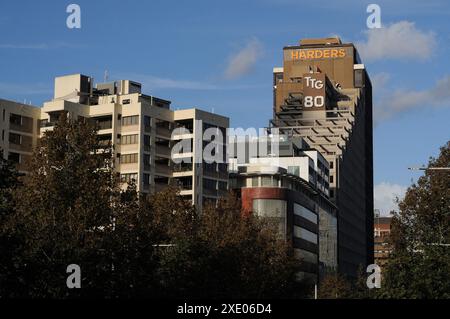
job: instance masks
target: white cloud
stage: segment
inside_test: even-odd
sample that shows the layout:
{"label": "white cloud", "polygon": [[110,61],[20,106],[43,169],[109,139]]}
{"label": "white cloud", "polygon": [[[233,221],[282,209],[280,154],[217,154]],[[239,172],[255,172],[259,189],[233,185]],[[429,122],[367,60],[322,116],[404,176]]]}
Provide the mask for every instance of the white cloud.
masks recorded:
{"label": "white cloud", "polygon": [[381,97],[375,101],[374,112],[374,119],[376,124],[381,121],[389,119],[399,114],[404,113],[413,109],[421,107],[439,107],[450,106],[450,75],[446,75],[435,83],[435,85],[430,88],[423,90],[419,90],[399,89],[391,91],[386,87],[390,77],[388,73],[381,73],[374,76],[372,81],[375,95]]}
{"label": "white cloud", "polygon": [[392,184],[388,182],[383,182],[374,186],[374,208],[379,209],[382,216],[389,216],[389,213],[393,210],[398,210],[398,206],[395,201],[396,198],[402,199],[406,193],[407,187],[400,185],[396,184]]}
{"label": "white cloud", "polygon": [[386,86],[391,77],[389,73],[383,72],[375,74],[371,77],[372,87],[376,90],[384,89]]}
{"label": "white cloud", "polygon": [[434,32],[425,32],[417,29],[413,22],[401,21],[378,29],[371,29],[365,32],[367,36],[367,41],[356,44],[363,60],[398,59],[406,58],[409,59],[417,59],[422,60],[431,57],[436,46],[436,38]]}
{"label": "white cloud", "polygon": [[226,79],[233,79],[247,74],[251,72],[254,66],[261,54],[262,46],[260,42],[256,39],[253,39],[247,43],[246,46],[230,57],[227,67],[224,74]]}

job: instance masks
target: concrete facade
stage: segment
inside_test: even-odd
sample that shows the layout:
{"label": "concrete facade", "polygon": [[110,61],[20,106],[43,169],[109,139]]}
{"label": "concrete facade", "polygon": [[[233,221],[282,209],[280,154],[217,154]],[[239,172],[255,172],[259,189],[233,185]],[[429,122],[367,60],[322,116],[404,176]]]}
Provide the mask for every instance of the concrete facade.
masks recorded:
{"label": "concrete facade", "polygon": [[[203,141],[204,127],[212,127],[225,132],[229,125],[229,118],[195,109],[171,111],[169,101],[141,93],[141,84],[127,80],[94,85],[92,78],[79,74],[56,77],[54,97],[40,108],[4,100],[0,100],[0,110],[2,114],[1,128],[2,138],[0,146],[4,151],[4,157],[9,158],[18,163],[19,169],[26,171],[25,164],[38,140],[48,130],[52,129],[63,112],[72,119],[84,118],[97,126],[99,139],[106,143],[110,141],[114,148],[115,158],[114,170],[120,175],[124,187],[133,179],[137,185],[138,191],[145,193],[160,191],[173,181],[182,187],[181,195],[200,208],[205,200],[215,200],[227,189],[228,177],[227,166],[223,163],[210,163],[204,177],[202,161],[203,149],[207,141]],[[192,153],[180,156],[192,159],[191,163],[186,165],[175,165],[172,160],[172,146],[184,139],[201,142],[193,144]],[[175,129],[181,127],[189,130],[189,135],[177,136]],[[223,152],[226,152],[226,146],[222,142]],[[198,164],[192,160],[197,158]]]}

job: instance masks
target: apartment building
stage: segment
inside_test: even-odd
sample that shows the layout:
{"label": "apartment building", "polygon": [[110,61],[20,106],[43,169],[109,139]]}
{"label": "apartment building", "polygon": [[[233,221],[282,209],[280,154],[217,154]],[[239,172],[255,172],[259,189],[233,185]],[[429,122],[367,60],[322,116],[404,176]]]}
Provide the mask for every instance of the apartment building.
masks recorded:
{"label": "apartment building", "polygon": [[[136,184],[139,192],[148,193],[160,191],[171,182],[179,184],[182,189],[181,195],[201,209],[203,202],[207,200],[216,200],[228,186],[227,166],[222,163],[210,163],[205,171],[203,164],[203,148],[209,143],[203,140],[204,129],[212,127],[224,133],[230,124],[228,118],[196,109],[178,110],[170,110],[170,101],[142,93],[142,87],[140,83],[128,80],[105,83],[94,84],[91,77],[79,74],[56,77],[54,95],[52,100],[44,103],[43,107],[24,106],[13,102],[1,102],[5,118],[9,115],[8,125],[4,129],[6,135],[12,134],[13,141],[17,132],[19,120],[15,115],[21,116],[21,126],[24,137],[32,139],[31,146],[35,145],[38,138],[46,131],[51,129],[63,113],[73,119],[86,119],[95,124],[98,130],[98,139],[106,143],[111,142],[114,148],[115,160],[114,169],[119,174],[124,187],[133,180]],[[193,144],[191,152],[184,154],[172,154],[172,147],[183,140]],[[5,157],[12,157],[14,161],[22,164],[22,160],[16,161],[15,149],[10,142],[1,147],[5,150]],[[18,153],[25,158],[30,155],[32,148],[27,144],[26,150]],[[172,155],[185,158],[182,164],[175,164],[172,160]],[[182,127],[189,130],[188,134],[178,135],[176,129]],[[222,143],[216,147],[222,147],[222,152],[226,152],[226,145]],[[197,160],[189,163],[188,158]],[[192,143],[198,140],[202,143]]]}
{"label": "apartment building", "polygon": [[39,130],[39,123],[40,109],[30,105],[0,99],[0,131],[1,135],[0,144],[0,148],[3,152],[3,157],[17,164],[17,169],[21,172],[25,172],[27,163],[30,159],[33,149],[36,145],[37,137]]}
{"label": "apartment building", "polygon": [[373,186],[372,121],[372,91],[370,79],[354,45],[350,43],[342,43],[338,37],[319,39],[302,39],[298,45],[285,47],[283,51],[283,67],[273,68],[273,118],[268,129],[275,129],[290,136],[304,138],[309,145],[320,152],[329,164],[330,199],[336,204],[339,210],[338,219],[339,266],[341,272],[351,276],[356,276],[359,265],[363,266],[373,263]]}

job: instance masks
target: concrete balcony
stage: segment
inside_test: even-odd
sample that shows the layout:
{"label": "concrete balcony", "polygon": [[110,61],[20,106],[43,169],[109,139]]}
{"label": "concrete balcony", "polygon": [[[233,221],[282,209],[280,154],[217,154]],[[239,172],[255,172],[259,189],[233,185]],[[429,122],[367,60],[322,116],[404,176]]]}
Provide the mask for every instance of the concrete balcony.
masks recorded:
{"label": "concrete balcony", "polygon": [[170,166],[161,164],[156,164],[155,167],[155,174],[160,175],[165,175],[167,176],[172,174],[172,170]]}
{"label": "concrete balcony", "polygon": [[171,135],[171,131],[167,128],[163,127],[157,127],[156,130],[156,135],[165,138],[170,139]]}
{"label": "concrete balcony", "polygon": [[170,158],[171,156],[171,149],[169,147],[160,145],[156,145],[155,151],[157,156],[161,156]]}

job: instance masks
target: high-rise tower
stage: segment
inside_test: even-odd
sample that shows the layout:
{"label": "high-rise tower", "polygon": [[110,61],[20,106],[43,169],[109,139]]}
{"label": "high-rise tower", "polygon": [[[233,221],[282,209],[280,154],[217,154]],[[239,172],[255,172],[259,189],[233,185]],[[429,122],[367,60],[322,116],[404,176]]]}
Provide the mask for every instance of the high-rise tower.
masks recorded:
{"label": "high-rise tower", "polygon": [[323,39],[303,39],[298,46],[291,46],[283,48],[283,67],[274,69],[273,76],[274,94],[273,119],[269,126],[279,128],[281,133],[302,137],[314,148],[320,151],[330,164],[330,197],[338,206],[338,258],[339,268],[342,273],[355,276],[359,265],[364,266],[373,263],[373,162],[372,121],[372,89],[369,77],[354,45],[350,43],[342,43],[339,38],[325,38]]}

